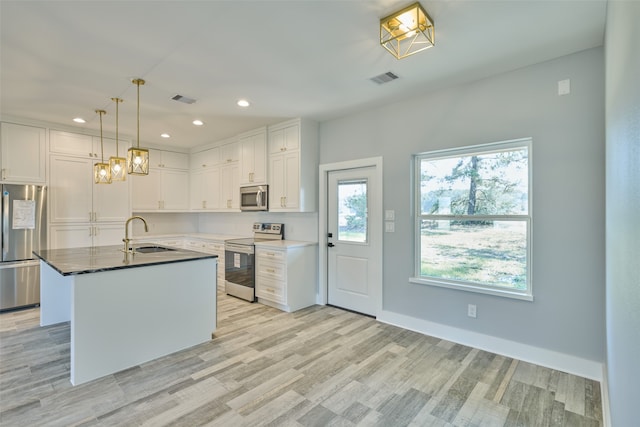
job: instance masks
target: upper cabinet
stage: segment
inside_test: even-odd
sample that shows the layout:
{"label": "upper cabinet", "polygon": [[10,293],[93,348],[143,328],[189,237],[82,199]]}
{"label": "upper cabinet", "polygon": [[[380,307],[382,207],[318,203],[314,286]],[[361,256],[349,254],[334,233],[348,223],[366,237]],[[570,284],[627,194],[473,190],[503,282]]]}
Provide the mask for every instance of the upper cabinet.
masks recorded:
{"label": "upper cabinet", "polygon": [[7,183],[44,184],[46,180],[46,133],[44,128],[2,122],[0,130],[0,149],[2,181]]}
{"label": "upper cabinet", "polygon": [[318,166],[318,124],[309,120],[297,119],[269,127],[268,133],[269,161],[269,210],[284,212],[313,212],[317,210]]}
{"label": "upper cabinet", "polygon": [[190,160],[190,164],[191,170],[196,171],[212,167],[217,166],[221,163],[220,147],[215,147],[200,151],[191,153]]}
{"label": "upper cabinet", "polygon": [[239,136],[240,166],[240,178],[239,182],[240,186],[245,185],[252,185],[267,184],[267,132],[266,127],[250,132],[248,132]]}
{"label": "upper cabinet", "polygon": [[189,155],[185,153],[153,149],[149,149],[149,160],[150,168],[162,168],[186,170],[189,170]]}
{"label": "upper cabinet", "polygon": [[132,187],[132,210],[137,211],[185,211],[189,209],[189,156],[185,153],[151,149],[149,154],[150,170],[147,176],[131,175]]}
{"label": "upper cabinet", "polygon": [[129,144],[128,140],[119,140],[103,137],[102,139],[99,137],[62,131],[50,130],[50,152],[64,155],[89,158],[99,161],[103,158],[107,163],[109,158],[113,156],[126,157]]}

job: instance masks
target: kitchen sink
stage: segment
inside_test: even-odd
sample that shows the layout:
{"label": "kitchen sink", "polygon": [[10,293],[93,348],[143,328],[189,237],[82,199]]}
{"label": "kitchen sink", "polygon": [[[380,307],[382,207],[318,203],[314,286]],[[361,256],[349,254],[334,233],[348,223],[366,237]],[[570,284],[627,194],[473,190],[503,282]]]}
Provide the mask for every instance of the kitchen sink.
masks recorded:
{"label": "kitchen sink", "polygon": [[140,247],[134,248],[134,252],[137,253],[153,253],[170,251],[174,251],[177,249],[159,246],[142,246],[144,247]]}

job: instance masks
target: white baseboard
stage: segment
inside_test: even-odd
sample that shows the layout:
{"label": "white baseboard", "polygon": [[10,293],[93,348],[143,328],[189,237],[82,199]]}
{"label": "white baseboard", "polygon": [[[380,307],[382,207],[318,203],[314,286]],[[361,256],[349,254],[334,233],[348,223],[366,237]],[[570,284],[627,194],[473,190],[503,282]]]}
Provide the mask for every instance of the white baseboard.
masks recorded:
{"label": "white baseboard", "polygon": [[598,362],[550,350],[470,331],[383,310],[376,320],[424,334],[520,360],[598,381],[602,384],[603,374],[603,364]]}

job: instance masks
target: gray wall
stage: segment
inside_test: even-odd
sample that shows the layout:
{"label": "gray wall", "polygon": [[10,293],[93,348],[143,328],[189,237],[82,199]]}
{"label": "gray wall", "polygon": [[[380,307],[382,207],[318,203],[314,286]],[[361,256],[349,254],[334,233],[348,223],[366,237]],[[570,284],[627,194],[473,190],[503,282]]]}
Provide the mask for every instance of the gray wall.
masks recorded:
{"label": "gray wall", "polygon": [[640,368],[638,362],[640,355],[640,223],[640,82],[640,52],[637,44],[640,39],[640,2],[609,1],[607,10],[606,37],[606,186],[607,191],[606,208],[606,265],[607,269],[606,286],[607,374],[609,389],[611,426],[627,426],[638,425],[638,415]]}
{"label": "gray wall", "polygon": [[[419,95],[404,102],[321,123],[320,131],[320,163],[328,163],[383,155],[384,169],[384,209],[394,209],[396,213],[396,232],[384,234],[384,260],[383,309],[406,315],[600,362],[604,360],[605,327],[604,310],[604,238],[604,55],[602,47],[582,52],[468,84]],[[533,285],[534,301],[530,302],[409,283],[413,268],[413,221],[411,207],[411,166],[414,153],[532,136],[533,198]],[[557,81],[571,78],[571,95],[557,96]],[[466,317],[468,303],[477,305],[477,320]]]}

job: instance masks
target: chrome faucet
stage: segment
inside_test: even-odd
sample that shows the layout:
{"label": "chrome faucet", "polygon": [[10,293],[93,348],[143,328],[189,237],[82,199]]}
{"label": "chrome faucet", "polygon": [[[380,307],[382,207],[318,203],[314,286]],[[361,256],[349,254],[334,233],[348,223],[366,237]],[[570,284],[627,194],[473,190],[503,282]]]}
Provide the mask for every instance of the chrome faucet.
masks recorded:
{"label": "chrome faucet", "polygon": [[143,217],[139,216],[133,216],[129,218],[128,218],[125,223],[125,238],[123,239],[124,245],[124,251],[125,253],[129,252],[129,243],[130,241],[128,233],[129,224],[132,220],[137,219],[141,220],[144,224],[145,232],[148,232],[148,226],[146,221]]}

